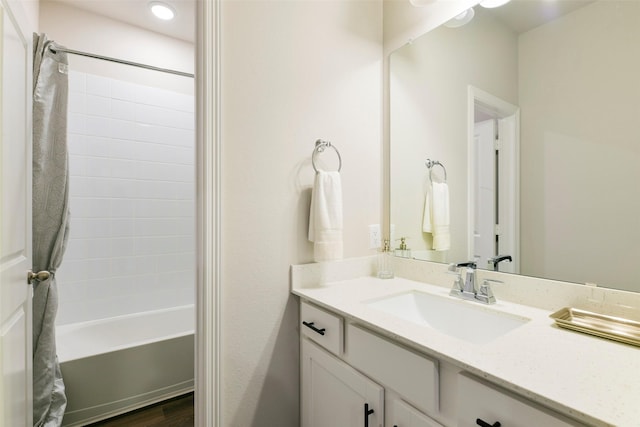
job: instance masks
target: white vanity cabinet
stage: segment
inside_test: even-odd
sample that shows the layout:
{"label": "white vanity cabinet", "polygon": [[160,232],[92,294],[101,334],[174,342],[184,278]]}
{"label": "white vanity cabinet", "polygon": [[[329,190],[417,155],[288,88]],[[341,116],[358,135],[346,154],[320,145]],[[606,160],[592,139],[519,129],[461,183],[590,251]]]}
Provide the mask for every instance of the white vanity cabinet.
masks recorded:
{"label": "white vanity cabinet", "polygon": [[[352,324],[345,327],[341,317],[302,301],[300,309],[301,341],[301,397],[302,427],[381,427],[386,426],[409,427],[443,427],[403,400],[404,399],[419,407],[437,411],[438,389],[437,362],[394,344]],[[392,397],[385,401],[385,388],[393,387]],[[385,419],[385,408],[390,409],[390,415]],[[345,339],[344,328],[348,332]]]}
{"label": "white vanity cabinet", "polygon": [[386,427],[441,427],[443,426],[399,398],[387,396],[386,401]]}
{"label": "white vanity cabinet", "polygon": [[350,427],[383,427],[384,413],[384,389],[340,360],[307,339],[303,337],[301,346],[302,380],[302,427],[335,427],[339,426]]}
{"label": "white vanity cabinet", "polygon": [[302,427],[475,427],[479,426],[526,427],[536,426],[553,427],[584,426],[526,399],[471,375],[454,366],[451,362],[442,362],[351,322],[345,322],[341,316],[301,300],[301,397]]}
{"label": "white vanity cabinet", "polygon": [[497,387],[474,378],[468,374],[462,373],[458,379],[458,402],[457,409],[458,427],[496,426],[511,427],[528,427],[533,426],[556,427],[581,426],[585,425],[573,422],[560,415],[547,410],[533,403],[525,400]]}

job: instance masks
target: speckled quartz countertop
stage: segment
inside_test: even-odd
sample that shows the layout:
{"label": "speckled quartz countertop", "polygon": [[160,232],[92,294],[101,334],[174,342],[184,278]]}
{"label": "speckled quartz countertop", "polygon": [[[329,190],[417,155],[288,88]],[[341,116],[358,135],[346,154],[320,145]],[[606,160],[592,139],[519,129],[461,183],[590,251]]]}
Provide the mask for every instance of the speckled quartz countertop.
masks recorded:
{"label": "speckled quartz countertop", "polygon": [[[640,426],[640,348],[614,342],[559,328],[549,316],[554,310],[543,309],[501,300],[497,293],[498,303],[485,308],[525,317],[531,320],[515,329],[484,344],[469,343],[368,306],[369,301],[413,290],[430,293],[450,299],[448,288],[398,277],[386,280],[368,276],[332,281],[326,278],[314,285],[298,279],[305,271],[299,270],[293,274],[292,292],[303,299],[335,312],[354,322],[367,326],[372,330],[418,350],[454,365],[586,424],[598,426]],[[466,305],[479,303],[454,299]]]}

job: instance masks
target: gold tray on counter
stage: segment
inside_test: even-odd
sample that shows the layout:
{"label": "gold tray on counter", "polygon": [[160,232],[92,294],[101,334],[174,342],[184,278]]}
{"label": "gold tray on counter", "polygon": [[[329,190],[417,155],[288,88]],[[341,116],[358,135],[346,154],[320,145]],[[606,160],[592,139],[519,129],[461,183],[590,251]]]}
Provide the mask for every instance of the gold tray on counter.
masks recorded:
{"label": "gold tray on counter", "polygon": [[637,346],[640,346],[640,322],[630,320],[618,317],[603,315],[579,309],[565,307],[549,316],[555,320],[557,325],[561,327],[597,336]]}

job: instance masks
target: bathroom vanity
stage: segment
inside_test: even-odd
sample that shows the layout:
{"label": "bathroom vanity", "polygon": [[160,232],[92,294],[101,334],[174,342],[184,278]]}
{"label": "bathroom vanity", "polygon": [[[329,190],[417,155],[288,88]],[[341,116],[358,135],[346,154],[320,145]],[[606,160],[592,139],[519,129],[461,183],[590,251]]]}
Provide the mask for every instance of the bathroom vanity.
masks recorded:
{"label": "bathroom vanity", "polygon": [[[382,280],[372,276],[372,260],[364,258],[331,263],[294,266],[292,270],[292,292],[300,297],[301,381],[302,426],[432,427],[437,426],[637,426],[640,415],[637,399],[640,394],[640,348],[557,328],[549,317],[553,310],[508,301],[517,299],[517,290],[496,289],[497,303],[489,306],[449,297],[449,289],[453,279],[442,265],[401,259],[406,276],[424,276],[424,281],[407,279],[397,272],[394,279]],[[569,301],[577,301],[581,297],[578,291]],[[560,305],[567,302],[566,297],[558,297]],[[427,316],[430,327],[422,321]]]}

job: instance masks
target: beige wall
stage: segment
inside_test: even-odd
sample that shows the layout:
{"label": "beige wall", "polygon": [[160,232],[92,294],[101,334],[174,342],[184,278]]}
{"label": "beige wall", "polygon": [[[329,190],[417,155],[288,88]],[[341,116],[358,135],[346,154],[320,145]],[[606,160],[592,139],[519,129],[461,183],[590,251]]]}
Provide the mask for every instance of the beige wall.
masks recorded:
{"label": "beige wall", "polygon": [[[339,148],[343,162],[342,176],[344,209],[344,257],[368,255],[368,224],[380,223],[381,201],[382,5],[380,1],[301,1],[225,1],[222,5],[222,209],[222,317],[223,321],[222,370],[222,414],[224,426],[264,426],[299,427],[299,333],[297,300],[289,294],[289,265],[312,261],[312,244],[307,241],[308,216],[313,173],[311,155],[316,138],[329,139]],[[332,161],[333,152],[329,151],[321,156]]]}
{"label": "beige wall", "polygon": [[[194,45],[190,43],[146,30],[56,2],[42,1],[40,7],[40,32],[46,33],[48,38],[67,48],[155,66],[193,73],[194,67]],[[177,76],[75,55],[69,55],[70,69],[98,75],[126,80],[136,83],[163,88],[188,94],[193,94],[193,78]]]}
{"label": "beige wall", "polygon": [[522,111],[521,172],[522,273],[578,282],[592,282],[622,289],[638,289],[636,265],[640,255],[640,205],[637,186],[640,181],[640,133],[638,129],[640,89],[640,58],[637,54],[637,42],[640,38],[640,3],[622,1],[609,8],[608,1],[600,1],[579,10],[553,23],[523,34],[520,39],[520,104]]}
{"label": "beige wall", "polygon": [[384,50],[386,55],[435,28],[478,2],[478,0],[451,0],[435,2],[421,7],[414,7],[409,0],[384,0]]}
{"label": "beige wall", "polygon": [[[414,250],[431,249],[431,235],[423,233],[421,228],[428,171],[423,162],[428,158],[441,161],[446,166],[450,194],[452,250],[447,254],[433,254],[433,260],[452,262],[466,261],[468,236],[467,223],[467,122],[468,84],[481,89],[513,104],[517,104],[517,35],[479,7],[475,17],[469,24],[459,28],[440,27],[391,54],[390,78],[391,184],[391,223],[395,225],[395,237],[408,236],[408,247]],[[442,170],[435,168],[433,176],[442,177]]]}

